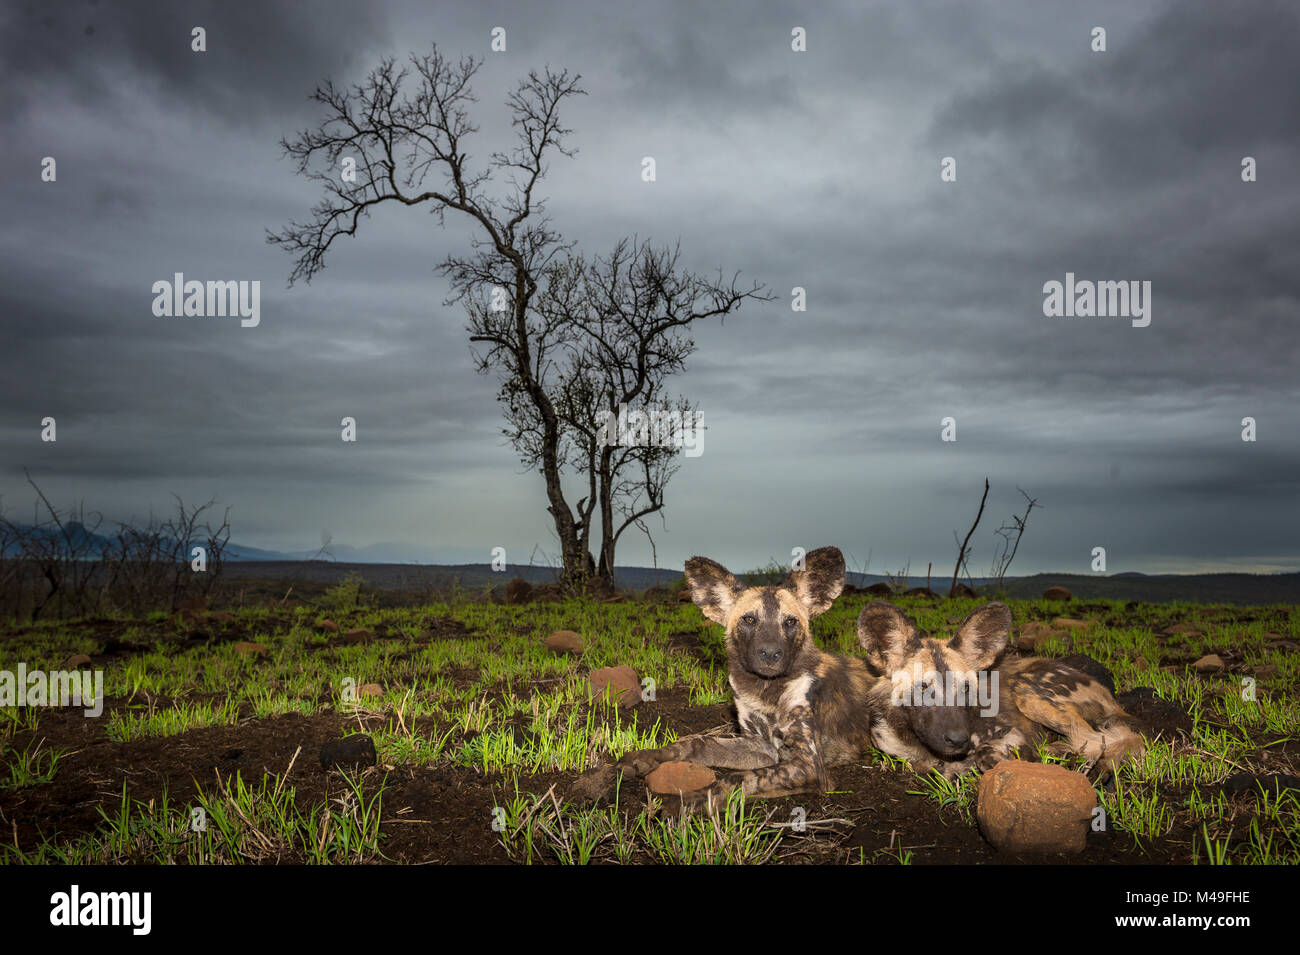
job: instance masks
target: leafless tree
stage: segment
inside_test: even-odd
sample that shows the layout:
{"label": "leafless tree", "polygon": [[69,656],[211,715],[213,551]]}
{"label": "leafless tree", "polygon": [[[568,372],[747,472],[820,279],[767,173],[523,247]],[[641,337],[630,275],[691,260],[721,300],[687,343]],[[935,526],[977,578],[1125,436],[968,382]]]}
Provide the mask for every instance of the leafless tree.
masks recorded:
{"label": "leafless tree", "polygon": [[[471,165],[465,142],[476,130],[466,108],[475,101],[469,86],[482,61],[467,57],[454,65],[435,49],[430,55],[411,55],[409,68],[386,58],[362,83],[342,90],[326,82],[312,97],[328,114],[319,127],[280,142],[302,174],[323,184],[325,194],[308,223],[294,223],[266,238],[297,257],[289,283],[317,275],[335,238],[356,233],[360,219],[379,204],[428,205],[442,224],[447,209],[465,215],[476,227],[470,255],[448,256],[438,266],[453,290],[446,303],[465,306],[480,372],[497,374],[507,421],[505,432],[526,464],[541,471],[561,553],[562,580],[573,584],[597,570],[590,550],[593,508],[601,506],[602,572],[612,573],[614,546],[622,530],[661,507],[667,475],[660,455],[612,453],[587,472],[587,495],[575,508],[566,497],[562,474],[580,458],[592,465],[585,410],[627,393],[644,402],[663,398],[661,380],[690,350],[673,333],[699,318],[724,314],[758,291],[707,283],[676,271],[676,256],[622,243],[608,259],[587,265],[550,225],[537,189],[551,155],[573,156],[558,115],[564,99],[585,93],[568,71],[530,73],[506,99],[519,144],[509,153],[493,153],[481,169]],[[345,160],[354,162],[354,178],[343,177]]]}
{"label": "leafless tree", "polygon": [[1005,576],[1015,556],[1030,513],[1036,507],[1042,507],[1037,500],[1030,497],[1024,490],[1016,487],[1027,502],[1023,515],[1013,514],[1009,522],[1005,522],[994,532],[1003,539],[995,556],[990,575],[996,582],[997,593],[1003,592]]}
{"label": "leafless tree", "polygon": [[965,538],[959,546],[954,572],[948,596],[955,597],[958,576],[969,557],[969,541],[981,519],[989,490],[989,482],[986,478],[983,492],[976,517]]}
{"label": "leafless tree", "polygon": [[[215,528],[209,520],[200,521],[215,505],[215,499],[194,507],[188,507],[180,496],[174,495],[176,515],[162,522],[151,518],[143,527],[121,521],[102,554],[106,573],[105,590],[127,608],[137,613],[163,605],[174,612],[183,600],[196,598],[207,598],[221,575],[230,532],[228,508]],[[200,572],[193,568],[194,547],[203,547],[205,568]]]}
{"label": "leafless tree", "polygon": [[[588,261],[572,252],[548,271],[547,282],[535,301],[548,359],[536,375],[552,398],[561,422],[559,459],[581,477],[586,490],[573,509],[580,553],[589,554],[598,543],[600,557],[591,564],[598,580],[612,585],[617,542],[630,527],[649,533],[643,519],[664,510],[666,485],[679,467],[683,447],[702,438],[699,407],[668,392],[668,378],[682,370],[696,346],[690,333],[695,322],[727,315],[746,300],[770,298],[757,284],[742,289],[737,276],[707,280],[679,267],[680,248],[657,248],[634,239],[620,241],[609,255]],[[529,402],[520,400],[517,380],[502,372],[502,396],[509,426],[504,430],[529,468],[540,465],[545,444],[544,422]],[[490,346],[479,358],[480,372],[503,367],[492,356],[509,330],[486,301],[472,309],[471,340]]]}

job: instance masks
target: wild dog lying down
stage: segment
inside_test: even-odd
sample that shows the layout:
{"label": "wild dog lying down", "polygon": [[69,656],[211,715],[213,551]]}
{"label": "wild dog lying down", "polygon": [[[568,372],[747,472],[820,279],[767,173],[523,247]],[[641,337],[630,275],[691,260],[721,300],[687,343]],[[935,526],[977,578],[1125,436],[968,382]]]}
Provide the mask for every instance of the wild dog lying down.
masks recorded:
{"label": "wild dog lying down", "polygon": [[717,768],[745,771],[737,778],[720,780],[711,795],[721,796],[738,787],[751,796],[776,796],[832,787],[826,767],[858,758],[867,744],[869,731],[868,694],[877,681],[861,660],[821,652],[811,636],[809,621],[828,609],[844,587],[845,563],[839,548],[825,547],[807,553],[803,570],[793,572],[779,585],[748,587],[716,561],[694,556],[685,565],[686,587],[707,618],[725,627],[729,674],[741,734],[728,736],[702,734],[683,738],[663,748],[627,754],[617,766],[626,775],[643,776],[665,761],[695,762]]}
{"label": "wild dog lying down", "polygon": [[1005,604],[991,603],[971,613],[948,642],[929,638],[897,606],[875,601],[862,608],[857,623],[858,640],[867,654],[867,664],[879,679],[869,693],[872,741],[881,751],[908,760],[918,773],[934,769],[951,778],[973,767],[983,772],[1005,758],[1036,758],[1035,747],[1055,732],[1065,738],[1055,747],[1083,755],[1107,775],[1127,756],[1141,754],[1144,741],[1123,722],[1127,717],[1108,690],[1093,678],[1059,662],[1043,658],[1003,659],[1013,618]]}

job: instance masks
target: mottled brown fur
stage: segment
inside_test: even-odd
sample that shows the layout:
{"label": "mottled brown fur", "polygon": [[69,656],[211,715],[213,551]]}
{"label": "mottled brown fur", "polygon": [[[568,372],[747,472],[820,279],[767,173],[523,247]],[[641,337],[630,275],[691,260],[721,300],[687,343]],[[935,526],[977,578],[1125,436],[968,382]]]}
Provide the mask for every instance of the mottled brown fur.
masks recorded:
{"label": "mottled brown fur", "polygon": [[838,548],[826,547],[807,553],[804,569],[793,571],[781,585],[748,588],[717,562],[696,556],[686,563],[686,582],[692,596],[707,617],[725,627],[730,679],[741,734],[722,738],[711,734],[687,737],[660,749],[629,754],[618,765],[625,772],[643,776],[663,761],[684,760],[743,772],[736,778],[720,780],[712,795],[721,797],[736,787],[753,796],[775,796],[833,788],[827,767],[860,757],[869,739],[869,716],[864,702],[875,680],[862,661],[826,653],[816,646],[808,626],[811,619],[828,609],[844,587],[844,560]]}
{"label": "mottled brown fur", "polygon": [[[1000,603],[990,603],[969,615],[949,642],[931,639],[900,610],[882,601],[864,606],[858,621],[858,635],[877,681],[869,696],[873,744],[886,753],[909,761],[918,773],[934,769],[951,778],[971,768],[983,771],[1004,758],[1034,758],[1037,745],[1059,734],[1057,748],[1086,756],[1103,774],[1111,772],[1120,761],[1143,751],[1143,740],[1125,724],[1127,716],[1107,689],[1090,676],[1054,660],[1039,658],[1003,660],[1011,624],[1010,610]],[[911,675],[918,671],[980,671],[996,678],[996,715],[982,715],[975,706],[900,706],[892,704],[897,689],[910,690]]]}

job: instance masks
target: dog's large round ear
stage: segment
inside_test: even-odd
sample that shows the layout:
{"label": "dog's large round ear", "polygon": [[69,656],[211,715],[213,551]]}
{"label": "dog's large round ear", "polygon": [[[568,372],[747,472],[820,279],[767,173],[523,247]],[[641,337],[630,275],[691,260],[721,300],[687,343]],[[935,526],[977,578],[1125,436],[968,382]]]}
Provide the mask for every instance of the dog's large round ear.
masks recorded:
{"label": "dog's large round ear", "polygon": [[981,670],[992,666],[1007,647],[1013,620],[1010,609],[1002,602],[992,602],[972,612],[960,625],[950,642],[949,646],[963,657],[970,669]]}
{"label": "dog's large round ear", "polygon": [[856,626],[859,643],[866,652],[866,661],[879,674],[889,674],[901,669],[909,653],[921,647],[921,636],[914,623],[903,611],[888,602],[876,601],[865,605],[859,615]]}
{"label": "dog's large round ear", "polygon": [[722,565],[708,558],[697,556],[689,559],[685,565],[685,577],[687,589],[693,601],[709,619],[724,626],[737,597],[746,589],[745,585]]}
{"label": "dog's large round ear", "polygon": [[839,547],[829,546],[813,550],[805,555],[802,568],[791,571],[782,585],[794,592],[809,617],[814,617],[828,610],[843,590],[846,570],[845,561]]}

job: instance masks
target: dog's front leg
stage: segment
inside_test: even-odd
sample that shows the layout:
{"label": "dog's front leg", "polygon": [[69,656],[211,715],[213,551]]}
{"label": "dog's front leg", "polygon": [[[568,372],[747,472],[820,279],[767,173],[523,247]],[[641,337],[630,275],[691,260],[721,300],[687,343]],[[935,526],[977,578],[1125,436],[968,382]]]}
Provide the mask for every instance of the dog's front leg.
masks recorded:
{"label": "dog's front leg", "polygon": [[709,734],[698,734],[682,738],[671,744],[657,749],[637,751],[625,755],[617,764],[618,769],[636,776],[645,776],[662,763],[674,761],[692,762],[716,768],[735,770],[751,770],[775,765],[779,757],[777,748],[772,741],[756,736],[742,736],[720,737]]}
{"label": "dog's front leg", "polygon": [[817,790],[824,792],[832,790],[833,786],[825,767],[816,726],[810,707],[801,705],[792,709],[781,722],[782,746],[779,763],[744,773],[736,784],[747,794],[761,798],[789,795]]}

